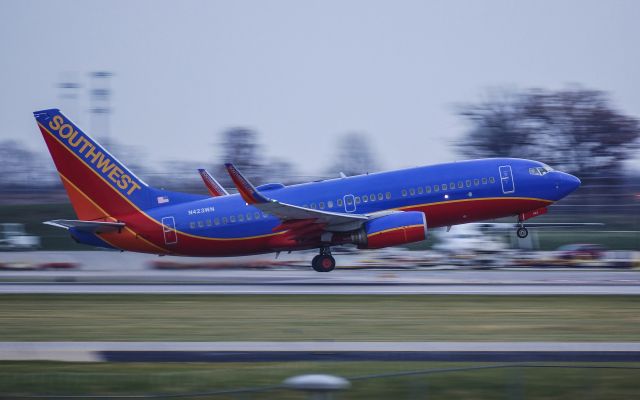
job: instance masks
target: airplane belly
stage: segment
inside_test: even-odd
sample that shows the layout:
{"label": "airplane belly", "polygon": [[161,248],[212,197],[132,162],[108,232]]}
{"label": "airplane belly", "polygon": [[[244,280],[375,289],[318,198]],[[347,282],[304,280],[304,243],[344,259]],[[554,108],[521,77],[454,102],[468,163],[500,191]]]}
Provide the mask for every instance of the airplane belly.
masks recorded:
{"label": "airplane belly", "polygon": [[549,205],[551,201],[542,199],[516,198],[494,198],[490,199],[480,199],[424,204],[418,206],[403,208],[403,211],[418,210],[425,213],[429,227],[440,227],[467,223],[518,215],[525,210],[527,211]]}

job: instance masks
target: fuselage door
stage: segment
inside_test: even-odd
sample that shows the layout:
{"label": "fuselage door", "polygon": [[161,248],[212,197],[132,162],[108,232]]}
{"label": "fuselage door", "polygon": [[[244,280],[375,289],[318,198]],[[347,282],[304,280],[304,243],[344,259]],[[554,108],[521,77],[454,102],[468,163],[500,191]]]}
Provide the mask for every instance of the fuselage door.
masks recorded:
{"label": "fuselage door", "polygon": [[177,243],[177,235],[175,227],[175,220],[173,216],[162,217],[162,226],[165,244],[169,245]]}
{"label": "fuselage door", "polygon": [[513,193],[515,190],[512,169],[510,165],[509,165],[499,167],[500,179],[502,187],[503,194]]}
{"label": "fuselage door", "polygon": [[350,212],[355,212],[356,208],[355,199],[353,195],[352,194],[348,194],[344,196],[344,202],[345,212],[352,213]]}

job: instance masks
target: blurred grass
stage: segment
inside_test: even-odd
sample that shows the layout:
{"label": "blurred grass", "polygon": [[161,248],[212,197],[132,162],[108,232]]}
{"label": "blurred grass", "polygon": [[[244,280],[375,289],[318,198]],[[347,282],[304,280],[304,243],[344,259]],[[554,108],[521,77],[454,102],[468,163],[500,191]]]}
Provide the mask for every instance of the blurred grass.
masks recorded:
{"label": "blurred grass", "polygon": [[387,296],[345,295],[340,296],[206,295],[1,295],[0,300],[0,341],[56,341],[79,340],[112,341],[144,340],[203,341],[282,341],[299,340],[410,341],[553,341],[637,341],[640,336],[640,302],[634,296],[451,296],[443,295]]}
{"label": "blurred grass", "polygon": [[[21,394],[88,394],[115,395],[161,393],[172,394],[279,385],[285,378],[304,373],[325,373],[352,378],[358,376],[430,369],[457,368],[478,365],[469,363],[387,362],[342,362],[234,363],[106,363],[96,364],[12,362],[4,364],[0,376],[0,393],[16,395]],[[490,369],[395,377],[387,377],[352,381],[352,388],[338,396],[343,399],[427,398],[432,399],[490,399],[517,398],[538,399],[597,398],[602,399],[635,398],[640,387],[638,370],[628,369],[526,368],[513,367],[504,369]],[[205,398],[300,399],[307,398],[307,394],[295,393],[281,389],[258,393],[209,397]],[[640,368],[638,363],[596,364],[600,367],[616,367]],[[585,364],[570,364],[574,366],[588,366]]]}

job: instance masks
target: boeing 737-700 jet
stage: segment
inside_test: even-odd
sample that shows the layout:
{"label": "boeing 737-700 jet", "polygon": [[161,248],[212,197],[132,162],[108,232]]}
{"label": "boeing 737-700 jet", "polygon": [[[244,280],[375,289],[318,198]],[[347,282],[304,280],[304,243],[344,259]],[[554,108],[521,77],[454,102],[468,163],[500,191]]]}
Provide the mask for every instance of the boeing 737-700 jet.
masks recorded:
{"label": "boeing 737-700 jet", "polygon": [[518,217],[515,226],[520,237],[527,236],[525,220],[546,212],[547,206],[565,197],[579,187],[581,180],[569,174],[554,170],[541,162],[511,158],[497,158],[474,160],[347,177],[287,186],[277,183],[266,184],[256,187],[231,164],[225,165],[239,194],[230,194],[205,170],[199,171],[211,196],[167,191],[149,186],[88,135],[81,130],[57,109],[48,109],[34,114],[78,219],[47,221],[51,225],[65,228],[76,241],[93,246],[163,255],[208,256],[233,256],[319,248],[319,254],[313,258],[312,267],[321,273],[334,270],[335,263],[330,246],[352,244],[361,249],[375,249],[421,241],[427,237],[427,229],[511,216]]}

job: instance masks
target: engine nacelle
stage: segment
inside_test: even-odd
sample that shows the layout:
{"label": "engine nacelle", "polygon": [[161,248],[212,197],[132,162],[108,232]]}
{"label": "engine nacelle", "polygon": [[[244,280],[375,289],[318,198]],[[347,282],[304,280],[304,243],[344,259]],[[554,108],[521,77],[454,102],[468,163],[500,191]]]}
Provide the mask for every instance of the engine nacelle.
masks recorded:
{"label": "engine nacelle", "polygon": [[356,233],[352,235],[352,241],[361,249],[375,249],[411,243],[425,240],[427,236],[427,228],[426,219],[424,213],[416,211],[410,211],[406,212],[401,212],[380,217],[369,221]]}

